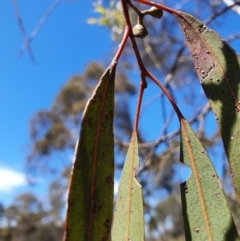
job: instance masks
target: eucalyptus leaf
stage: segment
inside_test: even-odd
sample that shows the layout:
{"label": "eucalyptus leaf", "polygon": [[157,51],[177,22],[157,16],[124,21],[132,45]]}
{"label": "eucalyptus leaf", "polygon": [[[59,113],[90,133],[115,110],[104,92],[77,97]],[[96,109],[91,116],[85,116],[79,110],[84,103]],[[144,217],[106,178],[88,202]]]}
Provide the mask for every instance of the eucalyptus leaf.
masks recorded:
{"label": "eucalyptus leaf", "polygon": [[114,218],[112,230],[112,241],[127,241],[131,240],[142,241],[144,240],[144,230],[143,209],[142,192],[141,187],[135,177],[136,171],[139,165],[138,149],[136,132],[134,132],[127,154],[122,173],[120,180],[117,198],[114,213]]}
{"label": "eucalyptus leaf", "polygon": [[114,87],[115,67],[109,67],[103,75],[92,97],[89,101],[84,112],[79,140],[76,146],[76,151],[69,190],[67,214],[65,228],[65,234],[64,241],[88,241],[99,240],[110,241],[110,232],[112,220],[113,201],[114,159],[113,121],[114,97]]}
{"label": "eucalyptus leaf", "polygon": [[238,201],[240,205],[240,120],[240,58],[230,46],[225,42],[221,38],[217,33],[207,27],[201,22],[192,16],[182,12],[177,13],[179,14],[173,14],[176,18],[182,30],[193,59],[198,76],[213,111],[220,130],[224,146],[229,163],[234,185],[237,193]]}
{"label": "eucalyptus leaf", "polygon": [[227,203],[225,195],[222,189],[216,173],[212,164],[205,150],[186,120],[182,119],[180,120],[181,126],[181,139],[180,160],[192,169],[192,173],[185,183],[181,184],[181,192],[186,240],[189,241],[223,241],[232,240],[230,241],[240,240]]}

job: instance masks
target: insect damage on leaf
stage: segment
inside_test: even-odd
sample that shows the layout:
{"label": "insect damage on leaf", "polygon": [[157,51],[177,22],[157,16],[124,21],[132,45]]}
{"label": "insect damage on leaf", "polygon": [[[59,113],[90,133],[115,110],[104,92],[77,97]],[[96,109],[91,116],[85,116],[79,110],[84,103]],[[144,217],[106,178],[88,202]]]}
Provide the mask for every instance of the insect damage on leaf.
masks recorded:
{"label": "insect damage on leaf", "polygon": [[207,27],[197,19],[190,15],[182,12],[178,12],[173,14],[179,23],[182,30],[193,59],[196,70],[201,83],[213,111],[221,133],[225,149],[228,159],[233,178],[234,186],[235,186],[239,203],[240,203],[240,163],[239,159],[240,153],[240,88],[239,82],[240,78],[240,58],[230,46],[225,42],[221,38],[217,33]]}

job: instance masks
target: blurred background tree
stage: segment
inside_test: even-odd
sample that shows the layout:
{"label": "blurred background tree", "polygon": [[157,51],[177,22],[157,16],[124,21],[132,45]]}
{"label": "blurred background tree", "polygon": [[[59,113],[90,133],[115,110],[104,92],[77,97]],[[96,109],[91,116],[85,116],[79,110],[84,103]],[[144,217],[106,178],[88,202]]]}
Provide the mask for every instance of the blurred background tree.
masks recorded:
{"label": "blurred background tree", "polygon": [[[27,159],[27,165],[29,176],[42,174],[53,176],[53,181],[49,184],[48,203],[41,203],[32,193],[23,193],[15,199],[12,205],[0,208],[0,218],[5,221],[0,231],[0,240],[60,240],[62,235],[67,187],[72,163],[68,156],[73,154],[76,141],[78,137],[83,110],[106,66],[93,60],[81,75],[75,75],[70,78],[59,92],[48,110],[39,110],[30,121],[30,135],[32,142],[32,148]],[[139,133],[141,165],[138,171],[138,175],[143,188],[146,226],[146,240],[150,241],[161,240],[175,241],[184,240],[179,184],[186,179],[190,172],[179,163],[179,125],[172,109],[164,95],[155,88],[152,83],[148,83],[148,88],[143,102]],[[156,20],[148,16],[143,20],[149,32],[148,37],[137,41],[145,66],[158,77],[173,96],[183,113],[190,122],[207,149],[214,162],[227,195],[237,223],[240,228],[239,215],[240,211],[236,203],[224,151],[220,152],[222,144],[220,140],[215,121],[196,75],[190,56],[176,22],[170,15],[164,13],[162,20]],[[139,79],[136,72],[136,62],[132,53],[130,44],[128,44],[118,66],[115,89],[115,118],[114,123],[116,184],[120,174],[132,130],[134,114],[134,107]],[[226,16],[238,15],[240,11],[240,2],[215,0],[184,0],[180,1],[162,0],[161,3],[179,10],[188,12],[201,20],[216,31],[220,32],[231,25],[231,33],[227,32],[226,41],[235,46],[239,41],[240,33],[237,26],[225,21]],[[124,30],[124,25],[119,1],[115,0],[93,2],[93,9],[99,14],[99,18],[88,18],[88,24],[98,24],[108,28],[117,47]],[[136,15],[130,9],[133,26],[136,22]],[[153,118],[158,121],[157,129],[152,124]],[[141,10],[147,7],[138,5]],[[57,153],[62,153],[59,160]]]}

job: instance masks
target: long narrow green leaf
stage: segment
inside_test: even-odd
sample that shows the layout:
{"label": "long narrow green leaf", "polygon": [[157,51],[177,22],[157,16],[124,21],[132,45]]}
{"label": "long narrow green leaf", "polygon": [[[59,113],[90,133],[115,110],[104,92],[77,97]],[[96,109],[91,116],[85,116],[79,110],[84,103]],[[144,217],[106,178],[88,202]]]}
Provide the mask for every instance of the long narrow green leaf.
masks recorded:
{"label": "long narrow green leaf", "polygon": [[197,73],[206,95],[209,101],[219,126],[228,160],[229,162],[234,184],[236,190],[239,203],[240,205],[240,123],[240,59],[229,45],[223,41],[217,33],[209,29],[202,23],[192,16],[185,13],[179,12],[179,14],[174,15],[179,23],[185,37],[188,46],[192,55]]}
{"label": "long narrow green leaf", "polygon": [[185,183],[181,184],[181,193],[183,209],[184,220],[186,240],[189,241],[232,241],[239,240],[237,232],[223,191],[218,180],[217,175],[211,162],[202,145],[192,130],[187,121],[181,119],[181,161],[190,167],[192,171],[190,176]]}
{"label": "long narrow green leaf", "polygon": [[96,89],[85,110],[82,123],[79,142],[76,147],[75,160],[72,173],[68,201],[68,207],[65,228],[65,241],[110,241],[110,230],[112,221],[113,201],[113,177],[114,173],[113,168],[114,151],[113,138],[113,119],[114,97],[114,83],[115,69],[109,67],[103,75]]}
{"label": "long narrow green leaf", "polygon": [[120,181],[114,214],[114,218],[112,230],[112,241],[144,241],[144,230],[143,211],[143,207],[142,194],[141,187],[135,178],[135,172],[139,165],[137,138],[136,133],[134,132],[124,165]]}

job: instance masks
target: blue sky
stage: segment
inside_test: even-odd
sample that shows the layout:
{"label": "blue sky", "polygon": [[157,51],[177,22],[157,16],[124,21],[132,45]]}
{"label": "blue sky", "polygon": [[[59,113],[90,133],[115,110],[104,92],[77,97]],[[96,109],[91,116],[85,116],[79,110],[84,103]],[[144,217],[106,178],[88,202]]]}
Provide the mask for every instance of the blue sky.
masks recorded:
{"label": "blue sky", "polygon": [[[46,180],[42,177],[38,177],[38,185],[34,187],[27,186],[27,181],[24,175],[25,171],[25,161],[31,145],[29,135],[29,120],[37,110],[49,108],[59,90],[72,75],[82,73],[89,62],[93,61],[104,60],[105,64],[108,64],[113,56],[117,46],[111,39],[111,33],[106,28],[93,25],[89,26],[86,22],[87,18],[94,17],[93,9],[90,1],[63,1],[54,11],[43,26],[31,45],[37,64],[32,63],[26,51],[21,58],[17,58],[18,53],[23,44],[23,39],[14,12],[12,1],[0,1],[0,31],[1,35],[0,40],[0,131],[1,135],[0,142],[0,202],[6,205],[10,202],[14,196],[23,191],[35,191],[38,195],[40,190],[44,191],[46,188]],[[18,1],[19,8],[26,31],[29,36],[47,9],[53,2],[53,0],[47,0],[43,1],[37,0],[35,1]],[[228,36],[234,26],[228,24],[227,20],[236,23],[240,18],[235,14],[231,14],[231,16],[225,19],[226,21],[219,30],[223,36]],[[232,45],[239,50],[239,42],[235,41]],[[153,92],[148,91],[148,96],[145,100],[153,95]],[[155,132],[154,126],[151,126]]]}
{"label": "blue sky", "polygon": [[[24,176],[25,168],[25,160],[30,148],[29,127],[29,120],[37,110],[49,108],[59,90],[70,77],[75,74],[81,73],[89,62],[100,60],[104,56],[109,55],[109,51],[113,49],[110,32],[103,28],[93,25],[89,26],[86,22],[87,19],[94,16],[93,8],[90,1],[63,1],[53,12],[36,37],[31,45],[37,64],[32,63],[26,51],[21,58],[17,58],[18,53],[23,44],[23,39],[17,23],[12,1],[0,1],[0,7],[1,11],[0,20],[0,111],[2,117],[0,119],[0,131],[1,135],[0,142],[0,202],[7,204],[12,198],[16,194],[24,190],[34,191],[37,187],[27,187],[27,181]],[[53,1],[48,0],[44,1],[18,1],[19,8],[26,31],[28,35],[32,32],[38,22]],[[39,178],[39,188],[43,182],[44,178]],[[9,175],[3,175],[3,171]]]}

